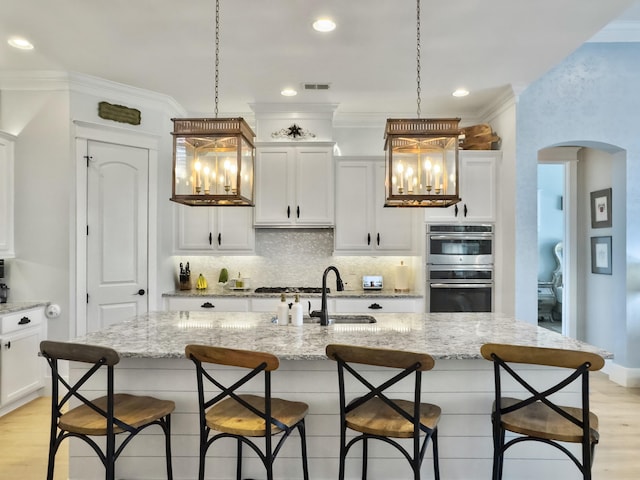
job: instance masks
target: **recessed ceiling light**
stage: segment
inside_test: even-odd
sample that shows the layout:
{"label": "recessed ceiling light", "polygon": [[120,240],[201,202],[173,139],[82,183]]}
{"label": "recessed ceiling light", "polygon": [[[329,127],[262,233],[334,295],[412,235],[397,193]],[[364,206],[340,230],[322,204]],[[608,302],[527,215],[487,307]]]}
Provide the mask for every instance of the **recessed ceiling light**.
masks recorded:
{"label": "recessed ceiling light", "polygon": [[289,97],[298,95],[297,94],[297,91],[292,88],[285,88],[281,91],[281,95]]}
{"label": "recessed ceiling light", "polygon": [[470,92],[468,90],[461,88],[459,88],[452,93],[453,96],[458,97],[464,97],[468,95],[469,95]]}
{"label": "recessed ceiling light", "polygon": [[336,27],[335,22],[328,18],[319,18],[313,23],[313,27],[316,31],[323,32],[329,32],[333,31]]}
{"label": "recessed ceiling light", "polygon": [[32,44],[27,40],[23,38],[19,37],[11,37],[8,41],[9,45],[15,48],[26,50],[30,50],[34,48],[33,44]]}

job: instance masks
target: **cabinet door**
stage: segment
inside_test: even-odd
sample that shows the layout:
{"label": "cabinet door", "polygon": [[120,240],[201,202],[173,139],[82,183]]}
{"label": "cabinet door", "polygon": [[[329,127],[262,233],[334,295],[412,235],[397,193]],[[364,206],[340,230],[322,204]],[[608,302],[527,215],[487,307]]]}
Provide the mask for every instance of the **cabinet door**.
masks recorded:
{"label": "cabinet door", "polygon": [[15,256],[14,251],[14,154],[14,142],[0,134],[0,258],[12,258]]}
{"label": "cabinet door", "polygon": [[447,222],[494,222],[496,215],[496,184],[496,164],[501,155],[499,151],[469,151],[459,151],[459,176],[461,201],[455,205],[444,209],[438,208],[425,208],[425,221],[430,222],[442,221]]}
{"label": "cabinet door", "polygon": [[337,166],[336,185],[336,223],[334,237],[336,251],[355,251],[370,252],[373,247],[373,234],[372,230],[373,212],[376,207],[372,201],[371,182],[372,163],[368,162],[359,162],[339,161]]}
{"label": "cabinet door", "polygon": [[214,207],[192,207],[181,205],[176,205],[177,212],[176,231],[176,247],[178,250],[191,251],[208,251],[213,249],[214,241]]}
{"label": "cabinet door", "polygon": [[189,207],[181,205],[176,205],[176,250],[192,253],[204,253],[211,254],[217,252],[229,253],[234,252],[245,253],[254,251],[255,239],[253,224],[253,209],[249,207]]}
{"label": "cabinet door", "polygon": [[255,231],[253,228],[253,208],[247,207],[217,207],[217,234],[214,242],[219,251],[227,253],[231,251],[242,252],[253,252],[255,244]]}
{"label": "cabinet door", "polygon": [[374,192],[375,217],[375,231],[373,237],[375,237],[373,242],[375,250],[380,252],[411,253],[416,242],[415,236],[414,219],[417,212],[412,208],[384,208],[385,196],[385,163],[376,163],[373,188]]}
{"label": "cabinet door", "polygon": [[40,327],[34,327],[3,336],[0,340],[0,405],[6,405],[42,387],[44,383],[42,359],[37,354],[42,337]]}
{"label": "cabinet door", "polygon": [[332,147],[320,146],[317,147],[300,147],[296,148],[295,166],[296,170],[295,179],[295,190],[296,203],[291,207],[295,209],[295,223],[299,225],[334,225],[334,200],[333,181],[334,175]]}
{"label": "cabinet door", "polygon": [[475,222],[495,222],[496,199],[495,194],[496,155],[491,152],[481,152],[467,151],[461,159],[461,174],[465,180],[460,186],[462,200],[458,214],[462,221]]}
{"label": "cabinet door", "polygon": [[292,147],[265,147],[257,149],[256,164],[255,213],[255,225],[289,225],[294,222],[295,214],[295,208],[292,189],[293,179],[291,178],[295,152]]}

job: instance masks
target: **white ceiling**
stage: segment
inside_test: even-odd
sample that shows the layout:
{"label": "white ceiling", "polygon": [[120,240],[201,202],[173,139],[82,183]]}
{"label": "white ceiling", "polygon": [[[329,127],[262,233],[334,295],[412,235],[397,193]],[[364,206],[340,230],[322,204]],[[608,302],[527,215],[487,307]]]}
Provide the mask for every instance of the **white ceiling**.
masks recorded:
{"label": "white ceiling", "polygon": [[[416,4],[414,0],[221,0],[220,90],[219,115],[251,113],[250,103],[337,103],[336,115],[416,114]],[[62,70],[86,74],[172,96],[191,115],[212,115],[214,107],[214,34],[215,0],[3,0],[0,16],[0,76],[14,70]],[[633,0],[452,0],[446,1],[422,0],[421,48],[422,52],[422,116],[479,116],[513,88],[517,93],[613,21],[620,19],[599,36],[622,22],[627,33],[638,25],[640,10]],[[337,23],[337,30],[329,35],[312,31],[311,22],[319,15],[331,16]],[[36,47],[31,51],[20,51],[7,46],[7,38],[15,34],[28,38]],[[331,83],[328,92],[300,91],[302,82]],[[287,85],[299,89],[299,95],[288,99],[278,93]],[[460,86],[472,91],[467,98],[453,98],[450,93]],[[621,15],[632,5],[626,17]]]}

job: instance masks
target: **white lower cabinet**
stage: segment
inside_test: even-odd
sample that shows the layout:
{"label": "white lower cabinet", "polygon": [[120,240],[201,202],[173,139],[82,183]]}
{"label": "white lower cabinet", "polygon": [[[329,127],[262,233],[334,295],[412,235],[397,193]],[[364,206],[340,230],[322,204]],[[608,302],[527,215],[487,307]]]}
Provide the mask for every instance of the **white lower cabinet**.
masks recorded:
{"label": "white lower cabinet", "polygon": [[21,405],[20,401],[44,386],[46,367],[46,361],[37,355],[40,349],[40,343],[46,336],[46,327],[44,311],[44,307],[37,308],[5,314],[0,314],[0,414],[5,413]]}
{"label": "white lower cabinet", "polygon": [[242,298],[206,297],[166,297],[166,306],[168,311],[201,311],[224,312],[245,312],[249,311],[249,298]]}
{"label": "white lower cabinet", "polygon": [[[279,297],[277,298],[252,298],[251,303],[251,312],[257,312],[272,313],[276,314],[278,305],[280,301]],[[321,297],[300,297],[299,300],[303,308],[303,315],[308,316],[310,310],[320,310],[321,306]],[[287,294],[286,299],[286,304],[292,304],[295,299],[293,294]],[[333,301],[332,299],[328,299],[328,308],[330,312],[335,312]]]}
{"label": "white lower cabinet", "polygon": [[421,313],[421,300],[417,298],[383,298],[379,299],[375,298],[340,298],[335,300],[335,311],[338,313],[367,313],[375,316],[375,313]]}

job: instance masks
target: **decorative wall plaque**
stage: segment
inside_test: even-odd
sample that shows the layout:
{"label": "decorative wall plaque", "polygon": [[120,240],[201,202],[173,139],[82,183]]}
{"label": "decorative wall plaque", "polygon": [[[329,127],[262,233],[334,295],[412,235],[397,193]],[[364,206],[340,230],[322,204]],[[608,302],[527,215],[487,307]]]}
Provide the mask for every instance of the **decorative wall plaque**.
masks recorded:
{"label": "decorative wall plaque", "polygon": [[111,120],[122,123],[126,123],[134,125],[140,125],[141,121],[141,114],[140,110],[135,109],[120,105],[111,104],[103,101],[104,102],[99,102],[98,114],[100,118]]}
{"label": "decorative wall plaque", "polygon": [[294,123],[290,127],[282,129],[271,134],[272,138],[290,138],[295,140],[300,139],[315,138],[316,135],[302,128]]}

